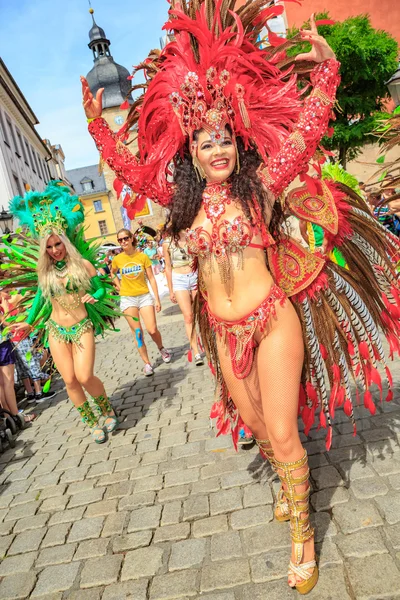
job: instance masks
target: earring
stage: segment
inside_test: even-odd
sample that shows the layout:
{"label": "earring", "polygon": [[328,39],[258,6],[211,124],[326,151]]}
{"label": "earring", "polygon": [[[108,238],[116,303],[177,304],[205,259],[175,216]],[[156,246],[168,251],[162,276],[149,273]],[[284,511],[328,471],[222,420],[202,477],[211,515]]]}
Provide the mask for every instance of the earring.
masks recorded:
{"label": "earring", "polygon": [[238,149],[236,144],[235,143],[236,153],[236,174],[239,174],[240,172],[241,165],[240,164],[240,159]]}
{"label": "earring", "polygon": [[192,155],[192,161],[194,169],[195,170],[198,181],[201,181],[202,179],[206,179],[206,175],[203,168],[200,163],[196,155]]}

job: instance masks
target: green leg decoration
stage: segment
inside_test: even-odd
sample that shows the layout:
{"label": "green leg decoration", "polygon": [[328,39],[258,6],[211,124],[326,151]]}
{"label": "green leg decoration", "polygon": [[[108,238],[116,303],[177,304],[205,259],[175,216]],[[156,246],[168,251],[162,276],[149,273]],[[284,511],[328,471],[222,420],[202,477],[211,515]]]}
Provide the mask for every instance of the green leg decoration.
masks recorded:
{"label": "green leg decoration", "polygon": [[97,397],[92,397],[93,403],[94,401],[96,411],[98,412],[99,416],[106,416],[104,424],[108,433],[112,433],[117,427],[119,423],[117,416],[107,396],[105,395],[101,395]]}
{"label": "green leg decoration", "polygon": [[90,428],[93,439],[97,443],[103,443],[106,441],[106,437],[105,433],[98,423],[98,420],[93,411],[87,399],[82,405],[76,407],[81,417],[82,422]]}

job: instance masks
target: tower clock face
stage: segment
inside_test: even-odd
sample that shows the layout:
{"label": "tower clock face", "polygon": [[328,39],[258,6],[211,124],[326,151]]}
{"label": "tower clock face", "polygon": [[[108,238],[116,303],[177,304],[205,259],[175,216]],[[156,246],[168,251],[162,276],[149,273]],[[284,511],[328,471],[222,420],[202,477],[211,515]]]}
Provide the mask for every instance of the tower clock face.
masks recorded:
{"label": "tower clock face", "polygon": [[120,115],[118,115],[114,117],[114,121],[117,125],[121,126],[124,122],[124,117]]}

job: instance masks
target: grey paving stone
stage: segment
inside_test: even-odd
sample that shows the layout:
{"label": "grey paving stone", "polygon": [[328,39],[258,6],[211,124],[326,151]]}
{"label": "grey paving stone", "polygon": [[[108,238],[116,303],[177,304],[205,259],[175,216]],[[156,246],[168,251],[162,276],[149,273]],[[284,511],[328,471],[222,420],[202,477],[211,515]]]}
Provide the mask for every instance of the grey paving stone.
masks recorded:
{"label": "grey paving stone", "polygon": [[369,529],[360,531],[347,535],[340,535],[335,538],[336,543],[343,555],[347,558],[351,557],[358,558],[366,557],[378,554],[387,553],[388,549],[385,544],[383,537],[379,529],[369,528]]}
{"label": "grey paving stone", "polygon": [[68,495],[74,495],[78,493],[84,492],[88,490],[92,490],[94,488],[95,480],[85,480],[81,481],[75,482],[69,484],[68,487]]}
{"label": "grey paving stone", "polygon": [[102,532],[102,537],[108,537],[120,534],[122,534],[125,524],[127,520],[127,512],[119,512],[117,513],[108,515],[105,522]]}
{"label": "grey paving stone", "polygon": [[56,496],[43,501],[39,509],[39,512],[51,512],[62,511],[66,508],[69,498],[68,496]]}
{"label": "grey paving stone", "polygon": [[155,531],[153,541],[155,543],[180,540],[185,539],[189,537],[190,531],[190,524],[185,522],[158,528]]}
{"label": "grey paving stone", "polygon": [[44,527],[50,518],[50,514],[38,514],[33,516],[24,518],[17,521],[12,532],[17,533],[21,533],[21,532]]}
{"label": "grey paving stone", "polygon": [[188,498],[184,503],[183,519],[186,521],[190,521],[202,518],[209,516],[210,509],[209,508],[209,501],[208,496],[204,495],[205,496],[199,495],[200,496],[195,495]]}
{"label": "grey paving stone", "polygon": [[228,530],[228,523],[226,514],[217,516],[211,517],[194,522],[192,530],[194,538],[211,536],[211,535],[224,532]]}
{"label": "grey paving stone", "polygon": [[391,525],[395,524],[400,522],[400,492],[392,492],[392,493],[378,499],[377,498],[377,503],[382,514],[387,523]]}
{"label": "grey paving stone", "polygon": [[123,583],[113,584],[105,588],[103,593],[102,600],[147,600],[147,590],[149,581],[147,578],[139,581],[130,581]]}
{"label": "grey paving stone", "polygon": [[28,552],[33,551],[37,551],[43,538],[46,533],[46,528],[42,528],[19,533],[15,538],[13,542],[8,551],[8,555],[22,554]]}
{"label": "grey paving stone", "polygon": [[210,566],[204,566],[201,575],[201,584],[200,586],[201,592],[213,591],[219,589],[225,589],[246,584],[250,582],[250,569],[248,560],[244,559],[231,559],[233,560],[221,563],[215,563]]}
{"label": "grey paving stone", "polygon": [[71,592],[68,596],[68,600],[100,600],[104,588],[99,588],[95,589],[93,588],[91,589],[87,589],[85,590],[81,589]]}
{"label": "grey paving stone", "polygon": [[287,574],[288,566],[289,552],[286,548],[285,550],[274,550],[273,552],[260,554],[250,559],[251,579],[256,583],[260,583],[268,581],[271,581],[285,577]]}
{"label": "grey paving stone", "polygon": [[192,443],[187,443],[183,445],[173,447],[172,449],[171,456],[173,459],[177,459],[190,456],[196,456],[199,454],[201,446],[200,442],[190,442]]}
{"label": "grey paving stone", "polygon": [[14,534],[12,534],[8,535],[0,536],[0,557],[2,557],[6,555],[7,551],[11,544],[15,536]]}
{"label": "grey paving stone", "polygon": [[163,487],[163,475],[157,475],[155,476],[147,477],[139,480],[135,482],[134,491],[135,493],[139,492],[150,491],[160,491]]}
{"label": "grey paving stone", "polygon": [[193,468],[182,471],[170,472],[165,475],[165,488],[192,483],[199,480],[200,474],[199,468]]}
{"label": "grey paving stone", "polygon": [[80,588],[87,588],[106,585],[109,585],[116,582],[118,578],[123,558],[121,555],[108,556],[110,555],[100,558],[90,559],[85,562],[81,575],[80,584]]}
{"label": "grey paving stone", "polygon": [[206,494],[219,491],[221,488],[219,478],[215,477],[216,478],[211,478],[203,480],[199,480],[199,481],[192,484],[191,495]]}
{"label": "grey paving stone", "polygon": [[179,523],[181,518],[182,508],[182,503],[179,501],[175,501],[173,502],[167,503],[163,506],[161,522],[161,526],[174,524]]}
{"label": "grey paving stone", "polygon": [[75,522],[82,518],[85,508],[81,506],[77,508],[63,511],[53,514],[48,523],[48,526],[53,526],[66,523],[70,523]]}
{"label": "grey paving stone", "polygon": [[353,482],[351,486],[351,490],[355,496],[357,498],[362,500],[367,499],[371,499],[380,496],[386,495],[389,490],[388,486],[380,479],[377,477],[375,478],[361,479]]}
{"label": "grey paving stone", "polygon": [[65,540],[71,525],[68,522],[64,524],[56,525],[48,528],[46,535],[42,542],[41,548],[45,548],[60,545],[65,543]]}
{"label": "grey paving stone", "polygon": [[117,498],[112,500],[104,500],[89,505],[86,510],[85,514],[85,518],[111,515],[115,513],[117,509]]}
{"label": "grey paving stone", "polygon": [[148,531],[140,531],[135,533],[127,534],[115,537],[112,541],[112,547],[114,553],[123,552],[129,550],[133,550],[142,547],[150,546],[149,545],[153,536],[153,531],[146,530]]}
{"label": "grey paving stone", "polygon": [[339,473],[335,467],[331,466],[321,467],[322,468],[313,469],[311,472],[311,476],[316,485],[316,489],[322,489],[330,487],[335,487],[343,485],[343,481]]}
{"label": "grey paving stone", "polygon": [[206,548],[207,542],[203,539],[188,539],[183,541],[175,543],[172,547],[172,550],[168,566],[169,571],[174,571],[193,568],[200,567],[206,555]]}
{"label": "grey paving stone", "polygon": [[2,577],[19,573],[29,572],[31,569],[37,556],[37,552],[32,552],[24,554],[15,556],[7,557],[3,559],[0,565],[0,577]]}
{"label": "grey paving stone", "polygon": [[154,577],[150,587],[150,600],[172,600],[192,597],[197,595],[198,591],[197,583],[198,573],[196,570],[185,570],[183,571]]}
{"label": "grey paving stone", "polygon": [[81,506],[85,506],[97,502],[101,501],[105,492],[105,488],[95,488],[91,490],[87,490],[83,492],[77,493],[70,497],[70,500],[68,506],[69,509]]}
{"label": "grey paving stone", "polygon": [[154,529],[158,527],[160,522],[162,506],[151,506],[132,511],[127,530],[129,532],[127,533],[149,529]]}
{"label": "grey paving stone", "polygon": [[121,498],[127,496],[132,492],[133,487],[133,483],[130,481],[122,481],[108,486],[106,490],[105,499],[110,500],[108,499]]}
{"label": "grey paving stone", "polygon": [[155,546],[147,548],[142,548],[126,553],[125,560],[122,568],[121,577],[121,581],[124,581],[132,579],[140,579],[144,577],[154,577],[162,567],[163,553],[163,549]]}
{"label": "grey paving stone", "polygon": [[52,548],[46,548],[41,551],[36,561],[35,567],[40,568],[45,567],[51,565],[56,565],[71,562],[76,549],[76,544],[68,544],[60,546],[56,549]]}
{"label": "grey paving stone", "polygon": [[67,590],[71,588],[78,574],[80,563],[78,562],[72,562],[72,563],[46,567],[43,571],[40,572],[37,584],[32,594],[32,598],[38,597]]}
{"label": "grey paving stone", "polygon": [[5,509],[5,514],[4,521],[19,519],[26,517],[33,516],[37,512],[40,502],[34,502],[36,501],[12,507],[9,510]]}
{"label": "grey paving stone", "polygon": [[6,496],[4,497],[0,496],[0,508],[4,508],[8,507],[11,502],[11,506],[19,506],[17,505],[33,502],[37,500],[37,492],[32,491],[17,495],[13,498]]}
{"label": "grey paving stone", "polygon": [[336,542],[336,538],[332,539],[327,537],[320,543],[315,546],[318,559],[319,568],[321,569],[325,567],[343,563],[343,559],[339,552],[338,547],[335,542]]}
{"label": "grey paving stone", "polygon": [[159,502],[168,502],[174,500],[183,499],[188,497],[190,493],[188,485],[179,485],[170,488],[164,489],[159,491],[157,497]]}
{"label": "grey paving stone", "polygon": [[319,512],[317,513],[311,513],[310,518],[311,523],[315,530],[315,542],[322,542],[325,538],[334,537],[337,533],[337,529],[335,524],[329,513],[325,512]]}
{"label": "grey paving stone", "polygon": [[109,545],[109,540],[100,538],[101,539],[93,539],[82,542],[79,545],[74,556],[74,560],[84,560],[98,557],[103,556],[107,553],[107,549]]}
{"label": "grey paving stone", "polygon": [[258,483],[258,484],[248,485],[244,488],[243,501],[244,508],[248,508],[273,503],[273,498],[271,490],[269,484],[265,484]]}
{"label": "grey paving stone", "polygon": [[29,573],[20,573],[6,577],[0,582],[0,598],[3,600],[24,600],[28,598],[36,582],[36,575],[31,572]]}
{"label": "grey paving stone", "polygon": [[349,501],[350,496],[348,490],[342,487],[335,488],[327,488],[317,492],[313,493],[311,497],[311,503],[315,511],[325,511],[330,509],[334,506],[338,504],[343,504]]}
{"label": "grey paving stone", "polygon": [[[369,527],[373,527],[383,525],[383,522],[374,504],[370,501],[349,501],[348,503],[336,506],[333,509],[334,518],[343,533],[348,534]],[[386,497],[380,499],[380,501],[386,499]]]}
{"label": "grey paving stone", "polygon": [[290,538],[288,529],[280,523],[273,521],[265,525],[246,529],[242,532],[243,548],[244,546],[245,555],[251,556],[271,550],[290,547]]}
{"label": "grey paving stone", "polygon": [[223,514],[224,513],[233,511],[242,508],[242,504],[241,491],[235,488],[228,490],[222,490],[213,494],[210,494],[210,514],[213,515]]}
{"label": "grey paving stone", "polygon": [[140,507],[148,506],[152,506],[154,505],[156,493],[153,491],[143,491],[145,492],[134,493],[128,496],[126,496],[120,499],[118,504],[119,510],[132,510],[136,509]]}
{"label": "grey paving stone", "polygon": [[223,533],[213,535],[211,538],[211,560],[216,561],[229,560],[235,558],[240,558],[243,556],[243,552],[241,540],[239,533],[234,531],[228,531]]}
{"label": "grey paving stone", "polygon": [[400,573],[393,558],[388,554],[383,554],[359,559],[350,559],[347,564],[350,582],[358,600],[374,600],[380,598],[398,598],[400,595]]}
{"label": "grey paving stone", "polygon": [[232,529],[237,530],[245,529],[251,527],[268,523],[273,520],[272,506],[260,506],[259,507],[247,508],[232,513],[230,517],[231,525]]}
{"label": "grey paving stone", "polygon": [[[385,531],[388,537],[390,542],[395,549],[398,550],[400,549],[400,524],[396,524],[385,528]],[[1,537],[0,540],[1,542]]]}
{"label": "grey paving stone", "polygon": [[93,539],[99,537],[103,526],[104,521],[104,517],[96,517],[98,518],[82,519],[74,523],[73,524],[70,532],[68,538],[68,542],[70,543],[83,541],[87,539]]}

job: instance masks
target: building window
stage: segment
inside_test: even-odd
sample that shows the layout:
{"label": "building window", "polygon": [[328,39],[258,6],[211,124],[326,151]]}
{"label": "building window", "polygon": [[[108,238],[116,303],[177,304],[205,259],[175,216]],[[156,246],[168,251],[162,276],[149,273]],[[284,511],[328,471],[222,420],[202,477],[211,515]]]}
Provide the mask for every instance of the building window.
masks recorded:
{"label": "building window", "polygon": [[103,211],[102,202],[101,200],[95,200],[93,203],[95,212],[99,212]]}
{"label": "building window", "polygon": [[30,158],[28,142],[25,139],[24,145],[25,143],[25,162],[27,166],[30,166]]}
{"label": "building window", "polygon": [[108,233],[108,229],[107,224],[105,220],[101,220],[97,223],[99,223],[100,234],[103,235],[107,235]]}
{"label": "building window", "polygon": [[24,194],[20,181],[18,177],[15,173],[13,173],[14,187],[14,193],[17,195],[23,196]]}
{"label": "building window", "polygon": [[2,129],[3,139],[7,146],[10,147],[10,141],[9,137],[5,123],[3,115],[1,115],[1,119]]}
{"label": "building window", "polygon": [[32,168],[33,171],[36,175],[37,169],[37,165],[35,165],[35,154],[33,149],[31,145],[30,148],[30,152]]}
{"label": "building window", "polygon": [[13,142],[14,148],[13,148],[15,152],[19,155],[18,147],[13,127],[11,122],[7,117],[6,119],[10,134],[11,134],[11,138]]}
{"label": "building window", "polygon": [[88,181],[86,181],[82,183],[83,191],[87,192],[91,192],[94,188],[94,184],[92,180]]}

